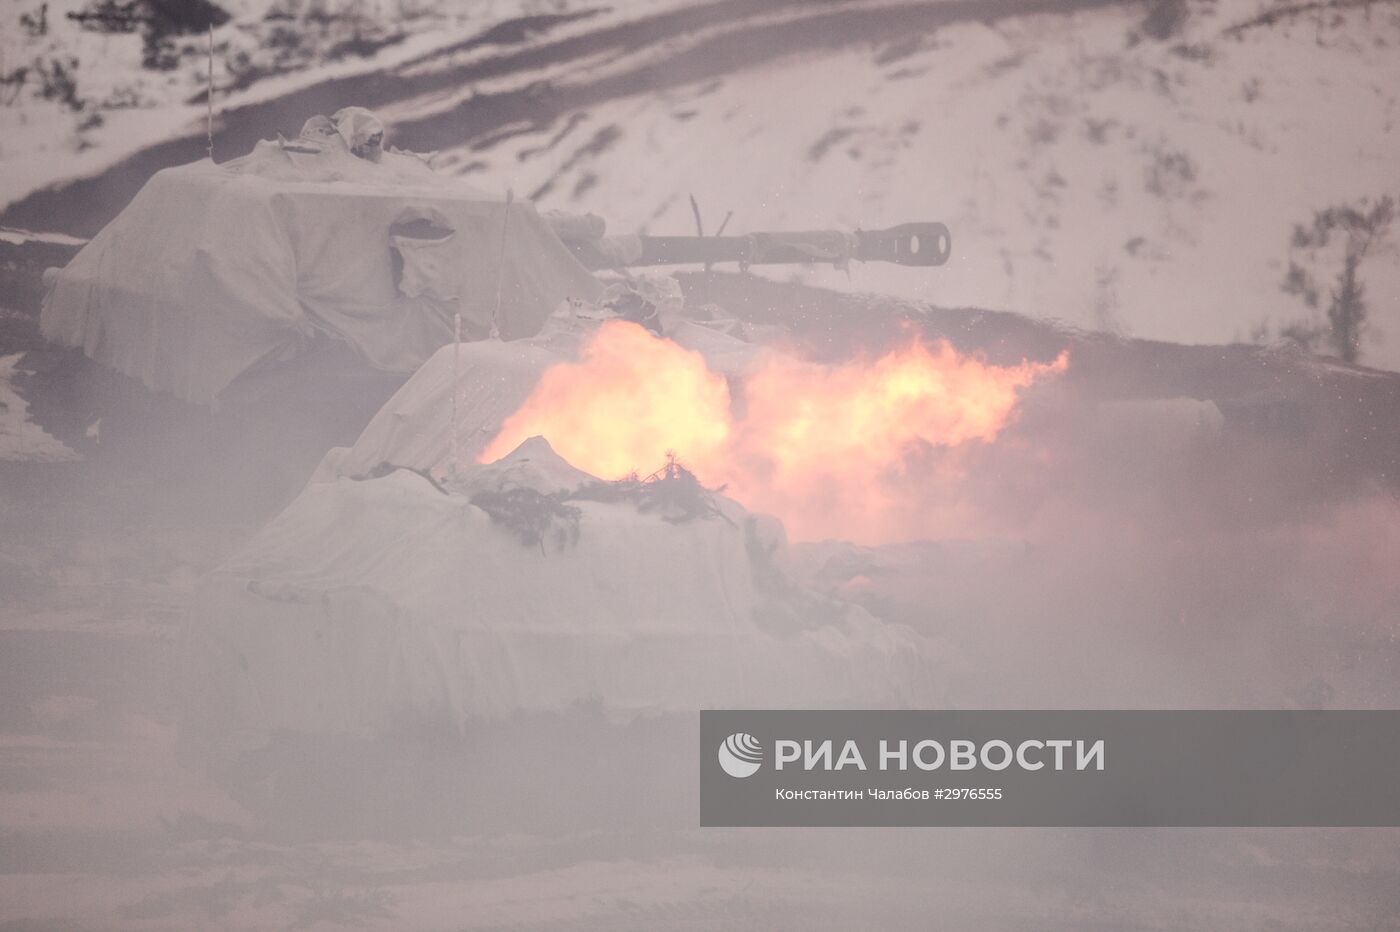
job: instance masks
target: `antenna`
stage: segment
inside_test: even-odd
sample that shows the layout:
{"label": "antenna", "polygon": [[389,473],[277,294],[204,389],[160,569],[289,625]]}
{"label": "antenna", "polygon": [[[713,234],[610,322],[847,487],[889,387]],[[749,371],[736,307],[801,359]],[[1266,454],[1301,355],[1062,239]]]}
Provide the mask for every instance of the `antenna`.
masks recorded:
{"label": "antenna", "polygon": [[508,222],[514,198],[513,189],[508,188],[505,203],[505,207],[502,220],[500,250],[497,272],[495,303],[492,314],[489,338],[493,340],[500,340],[499,317],[501,308],[504,268],[506,257]]}
{"label": "antenna", "polygon": [[207,89],[206,93],[207,115],[206,125],[207,133],[207,155],[212,162],[213,156],[212,104],[214,92],[213,71],[213,55],[214,51],[213,32],[213,23],[211,18],[208,29]]}
{"label": "antenna", "polygon": [[459,383],[459,363],[461,343],[461,313],[459,308],[454,316],[454,341],[452,367],[451,404],[449,441],[450,445],[449,477],[454,480],[458,477],[459,468],[458,407]]}

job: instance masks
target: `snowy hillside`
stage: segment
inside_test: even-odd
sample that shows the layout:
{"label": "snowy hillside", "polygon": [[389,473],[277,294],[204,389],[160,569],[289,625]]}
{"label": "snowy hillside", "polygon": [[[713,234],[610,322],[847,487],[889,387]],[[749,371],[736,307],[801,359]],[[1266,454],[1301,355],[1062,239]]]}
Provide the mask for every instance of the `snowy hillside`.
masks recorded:
{"label": "snowy hillside", "polygon": [[[1292,259],[1307,263],[1327,290],[1343,266],[1340,248],[1314,257],[1289,250],[1295,224],[1311,224],[1316,211],[1400,195],[1400,13],[1391,5],[1314,13],[1248,26],[1261,9],[1255,0],[1192,5],[1182,35],[1163,41],[1139,38],[1143,12],[1136,5],[948,26],[892,42],[796,53],[748,71],[577,109],[546,126],[527,127],[499,143],[475,139],[444,154],[457,169],[534,196],[546,206],[597,211],[619,228],[688,233],[694,226],[687,194],[694,193],[711,231],[732,208],[731,232],[791,227],[877,227],[915,219],[943,219],[954,231],[954,260],[937,272],[876,265],[806,274],[812,283],[894,293],[941,304],[1003,308],[1142,337],[1191,342],[1274,339],[1288,325],[1323,317],[1280,289]],[[1371,249],[1360,268],[1375,329],[1363,342],[1362,361],[1400,368],[1400,229]],[[398,121],[421,121],[451,104],[423,98],[391,108]],[[596,82],[617,63],[606,61],[566,81]]]}
{"label": "snowy hillside", "polygon": [[[708,4],[641,2],[601,8],[569,3],[299,3],[241,0],[215,33],[218,157],[242,153],[256,137],[294,131],[312,108],[363,102],[382,111],[400,145],[441,152],[439,165],[551,207],[599,212],[618,230],[692,231],[689,193],[697,197],[710,233],[732,209],[728,233],[786,227],[875,227],[916,219],[942,219],[954,229],[955,258],[937,272],[878,266],[802,272],[807,281],[960,305],[1016,310],[1089,328],[1184,342],[1273,341],[1287,330],[1320,329],[1343,267],[1345,243],[1335,235],[1323,249],[1294,248],[1294,230],[1330,208],[1369,208],[1399,193],[1400,10],[1386,2],[1262,6],[1258,0],[1158,4],[1150,16],[1140,4],[952,2],[903,4],[727,0]],[[84,33],[62,19],[72,2],[50,4],[48,36],[13,29],[6,39],[7,62],[47,53],[79,57],[80,109],[26,97],[3,109],[5,201],[69,177],[98,174],[128,156],[131,179],[114,192],[74,192],[76,198],[121,201],[159,165],[203,155],[203,36],[180,38],[178,67],[168,73],[140,68],[141,37]],[[1400,369],[1400,229],[1377,235],[1356,267],[1372,325],[1361,338],[1361,362]],[[1282,289],[1294,261],[1310,278],[1314,306]],[[47,201],[19,214],[27,225],[63,214]],[[182,148],[132,155],[174,136],[188,140]],[[291,49],[272,41],[294,27],[300,37]],[[334,11],[330,19],[308,18],[313,7]],[[14,20],[30,7],[21,1],[6,12]],[[1313,346],[1332,353],[1324,333]]]}
{"label": "snowy hillside", "polygon": [[[275,98],[319,82],[401,66],[437,50],[497,31],[497,39],[506,43],[534,29],[586,19],[603,11],[574,14],[567,3],[531,0],[454,3],[447,0],[220,0],[211,42],[204,30],[188,28],[153,41],[140,20],[124,25],[121,2],[102,20],[103,0],[0,0],[0,165],[0,203],[8,204],[35,190],[101,171],[144,147],[181,134],[206,132],[206,94],[211,64],[217,112]],[[215,152],[220,159],[243,153]]]}

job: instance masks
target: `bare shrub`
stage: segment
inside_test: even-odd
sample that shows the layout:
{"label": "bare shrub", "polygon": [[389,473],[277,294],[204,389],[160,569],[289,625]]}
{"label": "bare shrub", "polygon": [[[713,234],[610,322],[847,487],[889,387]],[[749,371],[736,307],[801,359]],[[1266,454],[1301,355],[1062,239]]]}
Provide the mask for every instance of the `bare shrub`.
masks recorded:
{"label": "bare shrub", "polygon": [[1184,27],[1188,14],[1187,0],[1149,0],[1148,11],[1139,28],[1144,35],[1158,41],[1165,41],[1180,35]]}
{"label": "bare shrub", "polygon": [[1341,251],[1341,266],[1329,295],[1325,326],[1319,322],[1303,322],[1284,329],[1298,342],[1312,349],[1324,336],[1337,356],[1352,364],[1360,358],[1362,342],[1369,326],[1364,284],[1360,277],[1360,266],[1365,257],[1385,239],[1395,215],[1395,200],[1387,195],[1372,205],[1363,200],[1359,205],[1341,205],[1317,211],[1310,224],[1295,226],[1291,243],[1292,257],[1281,287],[1284,292],[1299,297],[1311,310],[1321,307],[1323,288],[1317,277],[1327,267],[1334,268],[1337,246]]}
{"label": "bare shrub", "polygon": [[1182,196],[1197,179],[1197,166],[1185,150],[1170,150],[1159,146],[1150,150],[1151,160],[1144,172],[1144,184],[1147,191],[1160,197],[1169,198]]}
{"label": "bare shrub", "polygon": [[124,33],[141,32],[143,37],[143,67],[166,71],[179,67],[180,55],[173,37],[200,33],[229,21],[229,14],[210,0],[91,0],[83,9],[69,13],[68,17],[90,30],[103,33]]}

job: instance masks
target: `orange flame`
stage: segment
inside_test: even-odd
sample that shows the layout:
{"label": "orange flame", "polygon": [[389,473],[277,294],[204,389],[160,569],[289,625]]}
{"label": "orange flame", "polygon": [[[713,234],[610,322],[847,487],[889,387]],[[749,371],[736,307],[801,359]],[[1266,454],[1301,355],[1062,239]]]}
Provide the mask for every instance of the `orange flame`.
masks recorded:
{"label": "orange flame", "polygon": [[604,322],[585,347],[578,362],[559,363],[546,371],[522,407],[505,421],[500,432],[477,459],[490,463],[508,454],[529,436],[544,436],[557,453],[573,465],[599,478],[618,479],[634,471],[650,472],[671,451],[684,454],[687,462],[721,462],[730,437],[730,393],[724,377],[709,371],[702,356],[656,336],[636,324],[613,320]]}
{"label": "orange flame", "polygon": [[745,383],[747,405],[739,445],[750,468],[727,476],[733,496],[752,508],[780,515],[795,538],[808,539],[831,537],[876,543],[921,536],[914,504],[921,478],[910,473],[911,461],[930,448],[955,448],[972,441],[992,442],[1009,420],[1021,390],[1046,373],[1063,371],[1068,361],[1064,355],[1051,364],[1024,363],[1002,368],[958,353],[950,344],[915,342],[871,361],[856,360],[832,368],[776,356]]}
{"label": "orange flame", "polygon": [[562,363],[547,370],[528,399],[479,457],[482,462],[495,461],[532,435],[543,435],[563,458],[587,472],[607,479],[650,470],[671,450],[708,485],[726,484],[728,493],[752,509],[777,514],[796,538],[831,537],[877,543],[928,535],[929,528],[919,526],[919,478],[912,466],[925,454],[994,440],[1012,417],[1020,391],[1044,375],[1065,371],[1067,355],[1047,364],[1027,362],[1003,368],[959,353],[945,341],[917,341],[877,358],[827,367],[771,353],[743,381],[743,412],[735,414],[725,378],[709,370],[701,356],[626,322],[606,321],[575,363]]}

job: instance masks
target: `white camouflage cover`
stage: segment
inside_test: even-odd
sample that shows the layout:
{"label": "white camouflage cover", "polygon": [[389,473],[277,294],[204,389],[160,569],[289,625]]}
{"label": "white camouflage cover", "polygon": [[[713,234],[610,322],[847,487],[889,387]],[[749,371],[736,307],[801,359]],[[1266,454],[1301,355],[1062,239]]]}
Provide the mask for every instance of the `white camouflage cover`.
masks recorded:
{"label": "white camouflage cover", "polygon": [[[467,339],[489,335],[500,285],[499,333],[506,339],[530,336],[564,297],[593,298],[599,286],[529,205],[485,194],[453,178],[437,175],[415,156],[390,151],[377,164],[356,158],[342,147],[263,142],[244,158],[217,165],[207,160],[156,173],[132,202],[60,272],[45,302],[41,320],[43,334],[159,391],[196,403],[211,405],[238,376],[263,361],[293,358],[318,330],[349,341],[373,367],[410,372],[453,337],[453,313],[460,310]],[[445,219],[453,233],[429,261],[410,262],[407,288],[394,278],[391,225],[427,214]],[[437,286],[422,279],[435,269],[454,278]]]}

